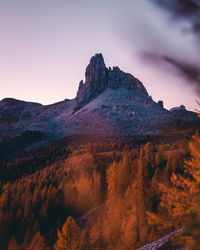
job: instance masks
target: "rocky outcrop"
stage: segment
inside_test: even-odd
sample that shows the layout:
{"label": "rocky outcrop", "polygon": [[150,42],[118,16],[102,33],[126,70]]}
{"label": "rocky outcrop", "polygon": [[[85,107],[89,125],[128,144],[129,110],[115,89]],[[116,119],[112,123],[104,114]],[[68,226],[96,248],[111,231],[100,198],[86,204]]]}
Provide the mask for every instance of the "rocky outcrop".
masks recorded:
{"label": "rocky outcrop", "polygon": [[175,111],[186,110],[185,106],[183,105],[178,106],[180,107],[174,107],[169,110],[170,112]]}
{"label": "rocky outcrop", "polygon": [[136,78],[131,75],[132,74],[126,73],[124,72],[119,69],[119,67],[113,67],[113,69],[109,68],[108,73],[108,86],[112,89],[116,89],[120,87],[123,87],[129,90],[134,89],[140,90],[142,92],[148,95],[148,94],[145,88],[141,82]]}
{"label": "rocky outcrop", "polygon": [[104,61],[103,56],[100,54],[96,54],[96,55],[92,57],[89,64],[86,69],[85,76],[85,83],[83,83],[83,81],[80,82],[79,87],[77,94],[77,100],[79,104],[83,104],[87,103],[96,97],[103,91],[106,89],[107,85],[107,70]]}
{"label": "rocky outcrop", "polygon": [[164,108],[163,101],[159,100],[158,102],[158,106],[159,105],[163,108]]}
{"label": "rocky outcrop", "polygon": [[117,67],[110,68],[106,68],[102,54],[97,54],[92,57],[89,64],[86,69],[85,76],[85,84],[82,80],[80,83],[76,98],[78,106],[83,106],[93,100],[107,88],[115,89],[123,87],[129,90],[131,89],[135,89],[140,91],[147,95],[148,94],[145,88],[141,82],[130,74],[122,71]]}

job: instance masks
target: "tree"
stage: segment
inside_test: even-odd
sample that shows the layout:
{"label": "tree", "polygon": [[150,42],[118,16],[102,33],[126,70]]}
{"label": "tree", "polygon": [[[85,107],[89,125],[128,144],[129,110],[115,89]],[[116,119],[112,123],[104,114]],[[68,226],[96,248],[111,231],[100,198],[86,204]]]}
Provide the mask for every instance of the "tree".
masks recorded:
{"label": "tree", "polygon": [[71,216],[69,217],[68,217],[64,225],[63,226],[61,231],[59,230],[57,231],[58,237],[57,241],[55,245],[55,250],[67,250],[65,249],[73,250],[77,249],[78,246],[80,241],[81,235],[81,231],[80,229],[73,218]]}
{"label": "tree", "polygon": [[97,207],[93,209],[90,211],[89,212],[87,216],[88,225],[91,225],[88,227],[86,227],[86,230],[81,230],[83,231],[82,238],[82,239],[86,239],[84,240],[89,243],[90,249],[97,249],[101,250],[106,248],[105,234],[107,229],[106,224],[107,217],[106,216],[108,212],[105,204],[102,204]]}
{"label": "tree", "polygon": [[131,169],[130,161],[126,152],[123,155],[123,157],[119,163],[118,164],[115,160],[108,169],[107,172],[108,196],[107,202],[109,203],[110,201],[113,202],[113,200],[117,201],[121,196],[122,198],[124,194],[130,183],[130,179]]}
{"label": "tree", "polygon": [[12,249],[19,250],[20,250],[20,247],[17,242],[15,237],[13,236],[10,241],[8,245],[8,250],[14,250]]}
{"label": "tree", "polygon": [[[168,187],[163,184],[159,184],[159,187],[162,194],[161,197],[160,208],[161,212],[159,215],[148,212],[148,222],[152,225],[156,225],[158,229],[167,229],[173,230],[182,226],[186,226],[189,221],[189,230],[186,232],[191,235],[194,233],[196,240],[200,235],[199,227],[200,221],[199,203],[198,200],[200,197],[199,184],[200,186],[200,137],[198,133],[193,136],[193,140],[189,144],[190,153],[191,153],[190,159],[185,161],[184,168],[184,172],[182,175],[173,173],[171,179],[172,187]],[[193,249],[198,249],[197,244],[200,248],[199,241],[196,241],[196,248]],[[196,234],[198,236],[196,239]]]}
{"label": "tree", "polygon": [[138,241],[142,243],[144,243],[146,238],[147,232],[146,224],[145,205],[145,185],[147,185],[147,179],[148,181],[147,174],[147,166],[144,157],[144,150],[142,147],[140,150],[140,155],[137,163],[138,163],[137,167],[136,186],[137,193],[136,194],[136,205],[137,223]]}
{"label": "tree", "polygon": [[195,183],[193,183],[194,195],[196,191],[196,195],[194,197],[194,210],[193,208],[190,214],[189,221],[186,227],[186,230],[191,237],[190,239],[189,237],[188,243],[189,247],[194,250],[200,248],[200,136],[196,133],[194,137],[192,138],[194,139],[192,143],[190,143],[191,154],[191,158],[192,159],[187,162],[187,170],[192,176]]}
{"label": "tree", "polygon": [[78,247],[79,250],[90,250],[91,248],[90,237],[89,232],[85,229],[83,229],[81,233],[81,237]]}
{"label": "tree", "polygon": [[190,249],[195,250],[200,248],[200,189],[199,189],[197,202],[197,206],[190,214],[189,221],[186,227],[186,232],[191,236],[187,237],[187,244],[189,248]]}
{"label": "tree", "polygon": [[[106,207],[104,223],[105,230],[103,230],[103,234],[105,241],[109,244],[112,242],[113,249],[117,247],[121,242],[121,233],[122,221],[124,214],[124,195],[130,183],[131,170],[130,167],[130,160],[129,160],[126,152],[124,152],[123,157],[118,164],[115,160],[106,171],[107,175],[106,177],[107,179],[108,189],[107,194]],[[102,218],[99,218],[98,221],[101,226],[101,224]]]}
{"label": "tree", "polygon": [[151,142],[147,142],[144,147],[145,155],[145,159],[146,161],[148,166],[152,166],[153,167],[155,163],[155,152],[153,144]]}
{"label": "tree", "polygon": [[48,248],[44,239],[41,235],[40,232],[37,232],[34,237],[32,241],[31,242],[31,243],[28,248],[28,250],[49,250],[49,248]]}
{"label": "tree", "polygon": [[122,244],[124,248],[129,249],[137,246],[140,247],[137,245],[139,242],[139,218],[138,199],[137,180],[135,180],[128,188],[126,192],[124,197],[125,209],[123,218],[122,229]]}

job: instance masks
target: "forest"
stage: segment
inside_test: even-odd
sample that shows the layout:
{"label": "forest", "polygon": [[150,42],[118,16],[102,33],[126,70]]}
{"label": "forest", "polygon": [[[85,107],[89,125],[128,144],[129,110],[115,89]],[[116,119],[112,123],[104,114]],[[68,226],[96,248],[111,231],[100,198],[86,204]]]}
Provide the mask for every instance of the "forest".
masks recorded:
{"label": "forest", "polygon": [[176,249],[176,247],[189,246],[193,249],[199,249],[200,243],[200,212],[199,208],[200,156],[200,137],[197,131],[194,136],[188,140],[169,144],[152,144],[151,142],[141,145],[125,144],[109,140],[97,143],[78,144],[56,147],[45,147],[41,151],[33,150],[21,157],[1,161],[0,204],[0,249],[32,250],[42,249],[136,249],[163,236],[177,229],[184,227],[184,233],[168,242],[164,249]]}

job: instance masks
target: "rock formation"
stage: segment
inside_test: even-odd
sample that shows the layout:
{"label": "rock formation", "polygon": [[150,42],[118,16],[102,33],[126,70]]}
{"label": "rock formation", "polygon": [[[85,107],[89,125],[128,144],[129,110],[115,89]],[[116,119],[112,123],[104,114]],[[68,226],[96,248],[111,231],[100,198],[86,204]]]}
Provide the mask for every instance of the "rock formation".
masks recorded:
{"label": "rock formation", "polygon": [[158,102],[158,106],[159,105],[163,108],[164,108],[163,101],[159,100]]}
{"label": "rock formation", "polygon": [[180,107],[174,107],[169,110],[170,112],[175,111],[186,110],[185,106],[183,105],[178,106]]}
{"label": "rock formation", "polygon": [[130,74],[122,71],[117,67],[110,68],[106,68],[102,54],[97,54],[92,57],[89,64],[86,69],[85,76],[85,84],[82,80],[80,83],[76,98],[78,106],[82,106],[88,103],[95,98],[101,93],[108,87],[112,89],[116,89],[122,87],[123,87],[129,90],[131,89],[135,89],[139,90],[147,95],[148,94],[145,88],[141,82]]}
{"label": "rock formation", "polygon": [[79,87],[76,98],[45,106],[39,104],[20,101],[12,99],[5,99],[0,102],[0,137],[11,136],[19,135],[25,131],[40,131],[46,134],[51,138],[75,135],[95,135],[121,137],[158,135],[163,132],[166,137],[166,131],[172,132],[172,126],[178,129],[182,128],[186,129],[199,127],[199,119],[195,113],[184,110],[178,110],[171,112],[163,108],[162,100],[156,103],[148,94],[144,86],[140,81],[130,74],[122,71],[117,67],[107,68],[104,62],[102,54],[97,54],[91,58],[85,73],[85,82],[81,81]]}

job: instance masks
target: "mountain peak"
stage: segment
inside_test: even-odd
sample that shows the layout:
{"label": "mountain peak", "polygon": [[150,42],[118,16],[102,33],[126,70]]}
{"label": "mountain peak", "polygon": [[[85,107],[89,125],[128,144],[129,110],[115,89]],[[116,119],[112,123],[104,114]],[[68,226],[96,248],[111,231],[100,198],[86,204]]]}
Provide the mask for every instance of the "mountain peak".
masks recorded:
{"label": "mountain peak", "polygon": [[86,69],[85,76],[85,83],[83,83],[83,81],[80,82],[79,87],[77,94],[77,97],[78,103],[87,103],[91,100],[98,96],[101,92],[106,89],[107,85],[107,70],[103,57],[101,53],[97,54],[90,59],[90,62]]}
{"label": "mountain peak", "polygon": [[90,65],[100,65],[106,67],[104,61],[103,55],[100,53],[99,53],[95,54],[95,55],[91,57],[90,62],[89,66]]}
{"label": "mountain peak", "polygon": [[144,94],[148,95],[147,91],[141,82],[133,76],[120,70],[119,67],[107,68],[105,64],[104,59],[101,53],[99,53],[92,57],[89,64],[86,69],[85,76],[85,84],[82,80],[80,83],[76,99],[79,105],[81,106],[86,104],[97,97],[100,94],[107,88],[116,89],[121,87],[125,88],[129,90],[139,90]]}
{"label": "mountain peak", "polygon": [[102,54],[97,54],[91,58],[90,61],[90,62],[86,69],[85,76],[85,84],[87,85],[91,84],[94,89],[98,89],[101,85],[103,81],[104,82],[106,81],[105,76],[106,78],[106,66],[104,62],[104,60]]}

